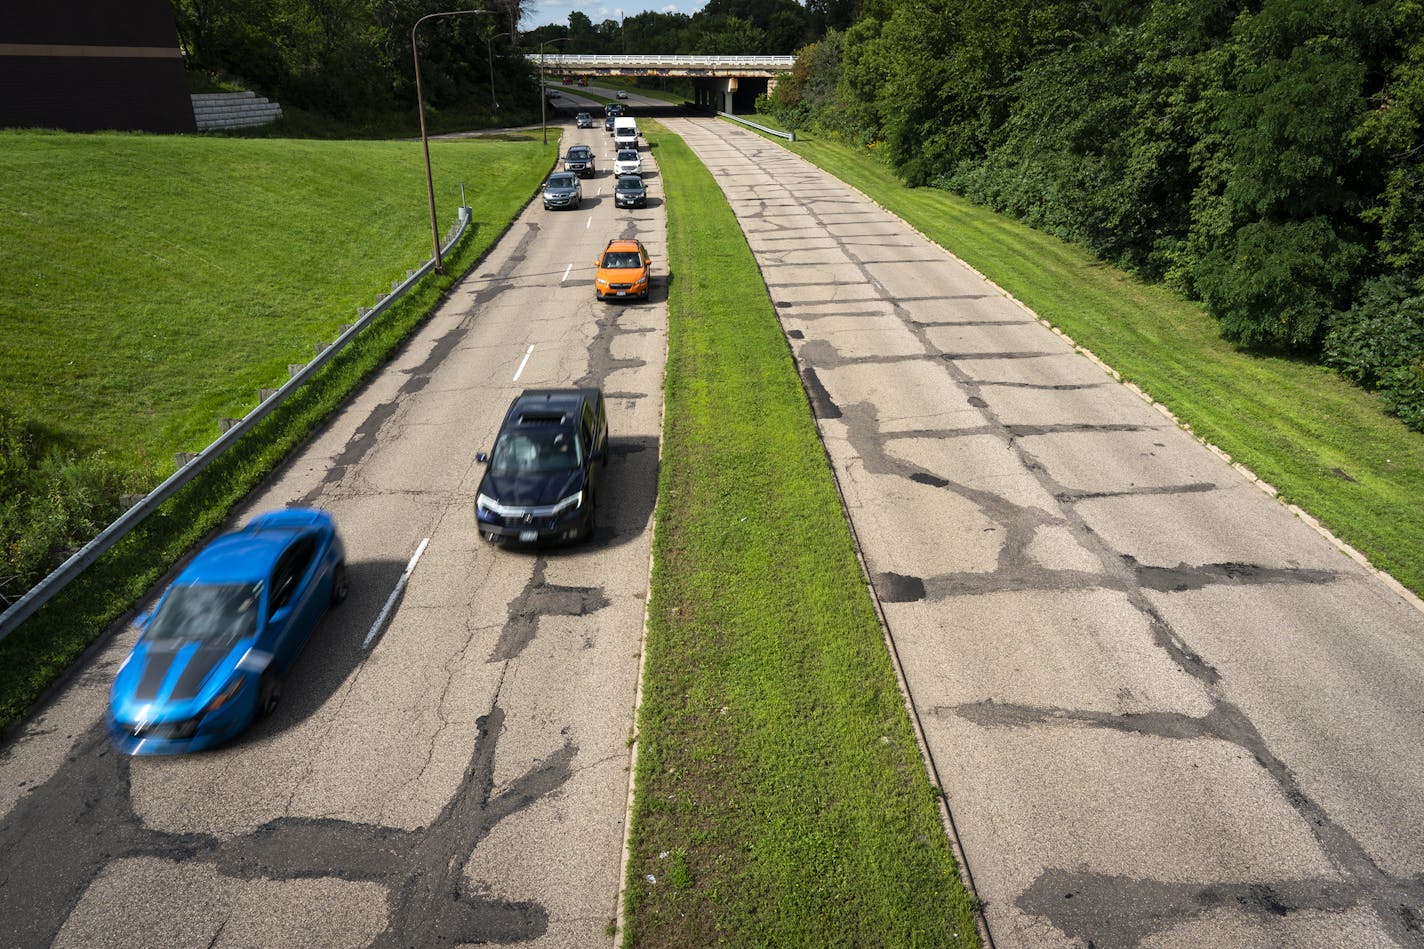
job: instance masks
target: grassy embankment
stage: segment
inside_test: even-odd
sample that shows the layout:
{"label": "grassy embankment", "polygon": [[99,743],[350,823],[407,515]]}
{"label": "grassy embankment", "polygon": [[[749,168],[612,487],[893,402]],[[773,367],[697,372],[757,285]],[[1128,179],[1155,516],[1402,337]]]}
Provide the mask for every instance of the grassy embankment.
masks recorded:
{"label": "grassy embankment", "polygon": [[679,138],[657,129],[651,135],[668,192],[669,346],[658,516],[627,902],[629,945],[975,945],[977,940],[971,900],[960,882],[827,463],[795,366],[745,239],[711,176]]}
{"label": "grassy embankment", "polygon": [[773,139],[856,187],[981,272],[1171,410],[1200,437],[1217,446],[1279,490],[1282,498],[1301,507],[1416,593],[1424,594],[1424,437],[1384,413],[1377,399],[1326,369],[1297,360],[1243,353],[1221,339],[1215,321],[1196,304],[1161,286],[1147,285],[1094,259],[1083,250],[942,191],[906,188],[883,163],[864,151],[798,132],[797,143]]}
{"label": "grassy embankment", "polygon": [[[0,133],[0,326],[0,407],[38,427],[56,445],[82,452],[99,450],[152,480],[172,472],[174,451],[198,451],[216,437],[219,417],[241,417],[256,404],[258,388],[281,385],[289,365],[312,359],[314,343],[335,339],[338,323],[348,322],[432,252],[420,146],[412,143],[249,140],[221,138]],[[428,279],[263,423],[0,645],[0,728],[12,722],[93,640],[343,400],[435,306],[445,288],[478,259],[525,204],[552,163],[555,148],[528,136],[431,144],[442,231],[452,223],[463,181],[476,224],[448,263],[446,277]]]}

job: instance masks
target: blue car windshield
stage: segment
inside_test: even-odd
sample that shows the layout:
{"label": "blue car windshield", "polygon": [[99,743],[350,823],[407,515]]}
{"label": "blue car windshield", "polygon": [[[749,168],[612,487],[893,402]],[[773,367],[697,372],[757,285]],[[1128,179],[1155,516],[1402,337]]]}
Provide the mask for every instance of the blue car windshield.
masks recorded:
{"label": "blue car windshield", "polygon": [[146,636],[151,641],[196,641],[208,643],[232,642],[256,633],[261,582],[233,584],[200,584],[177,586],[171,589],[148,625]]}
{"label": "blue car windshield", "polygon": [[582,465],[582,448],[573,430],[551,428],[502,433],[497,439],[489,464],[493,473],[508,475],[531,474],[573,470]]}

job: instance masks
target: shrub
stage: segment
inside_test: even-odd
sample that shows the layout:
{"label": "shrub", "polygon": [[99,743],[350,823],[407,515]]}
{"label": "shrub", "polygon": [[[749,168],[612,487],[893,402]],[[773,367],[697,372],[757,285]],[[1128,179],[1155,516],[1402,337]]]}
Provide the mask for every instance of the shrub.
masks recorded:
{"label": "shrub", "polygon": [[0,550],[4,550],[0,571],[0,603],[11,603],[67,558],[70,552],[88,542],[122,512],[121,496],[132,477],[99,450],[82,458],[53,446],[45,447],[20,420],[0,412]]}
{"label": "shrub", "polygon": [[1324,338],[1323,359],[1326,364],[1361,386],[1378,391],[1386,405],[1412,428],[1424,432],[1424,285],[1397,277],[1384,277],[1372,281],[1363,287],[1352,309],[1335,315]]}
{"label": "shrub", "polygon": [[1202,256],[1195,269],[1193,284],[1210,312],[1220,320],[1223,336],[1243,347],[1309,352],[1317,348],[1326,323],[1346,293],[1348,281],[1364,254],[1361,246],[1340,235],[1325,218],[1318,216],[1307,221],[1249,223]]}

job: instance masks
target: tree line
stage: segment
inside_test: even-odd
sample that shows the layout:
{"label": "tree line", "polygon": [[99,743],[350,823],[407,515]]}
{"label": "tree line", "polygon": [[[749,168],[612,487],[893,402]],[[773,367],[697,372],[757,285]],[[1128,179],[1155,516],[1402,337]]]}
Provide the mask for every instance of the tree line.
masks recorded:
{"label": "tree line", "polygon": [[784,121],[878,149],[909,185],[944,188],[1086,247],[1102,259],[1201,300],[1228,339],[1244,348],[1319,360],[1379,394],[1414,429],[1424,430],[1424,142],[1424,5],[1418,0],[1097,0],[866,0],[857,18],[798,51],[796,68],[767,104]]}
{"label": "tree line", "polygon": [[[190,69],[232,77],[282,103],[335,119],[352,121],[411,109],[415,101],[415,81],[410,42],[411,28],[421,16],[463,5],[441,0],[172,0],[179,36]],[[520,30],[529,0],[486,0],[473,6],[489,15],[452,17],[421,27],[419,35],[422,84],[428,108],[476,112],[497,100],[537,105],[536,84],[522,80],[534,72],[524,58],[538,51],[541,41],[561,40],[547,47],[548,52],[698,54],[788,54],[823,35],[827,29],[851,25],[855,6],[848,0],[714,0],[693,15],[647,11],[620,21],[607,19],[595,25],[585,13],[573,11],[567,23]]]}

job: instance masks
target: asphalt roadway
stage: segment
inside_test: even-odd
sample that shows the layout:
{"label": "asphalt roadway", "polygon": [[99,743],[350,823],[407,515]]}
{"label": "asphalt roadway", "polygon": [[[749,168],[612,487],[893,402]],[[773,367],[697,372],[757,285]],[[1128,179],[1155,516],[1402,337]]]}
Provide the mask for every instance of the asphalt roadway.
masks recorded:
{"label": "asphalt roadway", "polygon": [[[0,946],[354,945],[415,946],[458,943],[585,946],[613,943],[659,455],[666,332],[664,217],[655,162],[648,154],[649,208],[614,210],[611,138],[601,127],[564,138],[595,146],[600,168],[579,211],[545,211],[535,199],[487,258],[382,372],[359,392],[232,520],[295,503],[333,511],[347,544],[352,595],[321,624],[290,676],[277,713],[222,749],[184,757],[128,759],[110,750],[100,721],[111,680],[136,633],[118,634],[0,755]],[[607,394],[612,454],[590,544],[530,551],[492,548],[477,537],[472,501],[483,470],[474,454],[489,447],[511,398],[524,387],[602,386]],[[654,258],[653,296],[648,303],[602,304],[593,299],[593,264],[607,239],[642,238]],[[418,546],[429,540],[388,626],[373,631],[374,622]]]}
{"label": "asphalt roadway", "polygon": [[[1424,614],[975,273],[854,192],[768,141],[722,121],[671,119],[732,200],[778,309],[837,477],[920,725],[996,945],[1007,946],[1424,946]],[[647,212],[611,209],[608,137],[599,129],[567,139],[596,145],[602,169],[582,212],[543,212],[536,201],[428,325],[234,519],[296,502],[333,510],[347,540],[354,594],[324,622],[292,674],[278,714],[226,748],[181,759],[126,759],[111,752],[99,723],[109,684],[134,635],[123,631],[0,754],[0,943],[9,946],[501,944],[579,946],[612,944],[657,466],[666,317],[661,278],[650,303],[607,307],[592,300],[590,263],[608,236],[642,237],[662,277],[665,235],[655,166]],[[524,386],[602,385],[609,394],[614,457],[592,545],[528,552],[491,549],[475,537],[472,501],[479,465],[509,399]],[[430,541],[388,626],[372,625],[413,552]]]}
{"label": "asphalt roadway", "polygon": [[740,219],[787,334],[837,478],[995,944],[1001,947],[1424,946],[1424,615],[1419,608],[980,276],[845,185],[764,138],[725,121],[667,121],[711,169]]}

